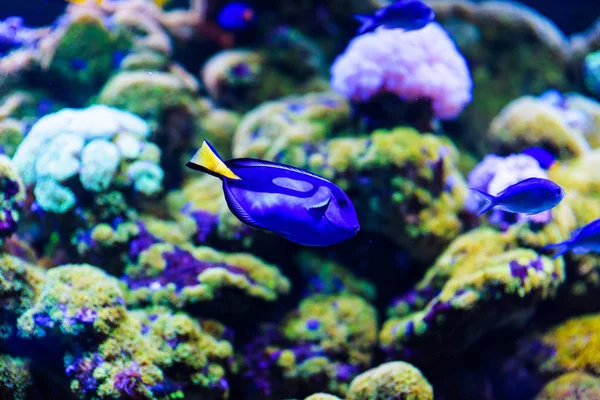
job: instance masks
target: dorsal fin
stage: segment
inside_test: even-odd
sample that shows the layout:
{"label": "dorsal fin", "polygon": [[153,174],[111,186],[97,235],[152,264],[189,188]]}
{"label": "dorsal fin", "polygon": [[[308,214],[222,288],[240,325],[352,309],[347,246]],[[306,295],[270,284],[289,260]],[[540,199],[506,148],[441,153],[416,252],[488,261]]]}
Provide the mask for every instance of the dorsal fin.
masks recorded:
{"label": "dorsal fin", "polygon": [[319,179],[325,182],[329,182],[328,180],[320,176],[306,170],[292,166],[269,161],[262,160],[249,158],[236,158],[238,159],[227,160],[226,165],[231,167],[238,168],[263,167],[279,169],[295,172],[315,178]]}
{"label": "dorsal fin", "polygon": [[232,171],[219,156],[216,151],[208,141],[204,140],[203,144],[186,165],[188,167],[195,170],[205,172],[217,177],[222,178],[222,177],[237,180],[242,179]]}

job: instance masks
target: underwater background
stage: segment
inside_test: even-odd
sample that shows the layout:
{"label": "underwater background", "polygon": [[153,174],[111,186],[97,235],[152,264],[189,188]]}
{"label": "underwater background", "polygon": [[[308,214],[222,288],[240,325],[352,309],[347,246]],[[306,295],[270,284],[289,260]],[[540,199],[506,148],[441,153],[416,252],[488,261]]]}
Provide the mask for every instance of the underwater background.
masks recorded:
{"label": "underwater background", "polygon": [[[505,1],[425,0],[436,18],[418,30],[379,28],[359,36],[355,14],[371,15],[392,3],[384,0],[260,0],[241,2],[218,0],[0,0],[0,400],[48,399],[365,400],[534,400],[600,399],[600,255],[593,251],[569,251],[555,258],[546,246],[576,238],[580,228],[600,219],[600,2],[595,0]],[[348,240],[330,246],[308,247],[243,223],[231,211],[218,178],[185,167],[206,139],[223,159],[253,158],[299,167],[333,182],[347,194],[358,215],[361,230]],[[477,217],[481,201],[470,188],[494,194],[528,178],[550,179],[567,194],[557,207],[533,216],[496,209]],[[600,251],[600,233],[591,248]]]}

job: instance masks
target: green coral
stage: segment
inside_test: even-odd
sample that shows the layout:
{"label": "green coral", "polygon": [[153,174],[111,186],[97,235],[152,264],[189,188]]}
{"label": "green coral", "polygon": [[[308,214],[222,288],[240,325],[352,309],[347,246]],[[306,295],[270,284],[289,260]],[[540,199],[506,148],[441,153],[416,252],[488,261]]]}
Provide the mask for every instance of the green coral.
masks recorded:
{"label": "green coral", "polygon": [[319,391],[325,391],[344,396],[353,377],[370,367],[373,361],[373,350],[376,343],[377,331],[377,314],[375,308],[360,297],[346,294],[334,295],[314,294],[302,300],[298,308],[289,312],[278,327],[271,326],[258,336],[248,348],[246,372],[249,377],[261,377],[255,384],[259,384],[267,379],[269,390],[265,392],[260,392],[258,398],[265,399],[275,399],[304,396]]}
{"label": "green coral", "polygon": [[[117,279],[110,276],[98,268],[85,265],[67,265],[51,269],[47,273],[43,290],[36,300],[34,305],[19,317],[18,324],[20,335],[24,337],[43,337],[50,331],[58,331],[65,336],[77,336],[82,337],[85,333],[95,335],[108,336],[116,326],[120,324],[125,317],[126,311],[123,292]],[[35,322],[41,319],[47,320],[42,324]]]}
{"label": "green coral", "polygon": [[192,115],[196,108],[195,91],[180,77],[173,73],[160,71],[149,73],[145,71],[122,71],[112,77],[105,85],[98,96],[99,103],[126,110],[143,117],[148,123],[154,132],[159,125],[160,119],[167,110],[181,108]]}
{"label": "green coral", "polygon": [[202,70],[202,79],[211,97],[223,104],[237,110],[244,111],[252,108],[265,101],[271,100],[294,93],[305,93],[315,90],[327,88],[327,84],[318,78],[312,79],[311,75],[296,77],[279,69],[277,65],[269,56],[272,49],[266,52],[261,51],[232,49],[220,52],[211,57],[205,64]]}
{"label": "green coral", "polygon": [[543,356],[534,358],[537,364],[536,369],[540,372],[546,374],[557,374],[569,372],[586,372],[596,376],[600,375],[600,314],[589,314],[569,319],[544,332],[535,335],[522,343],[522,351],[526,352],[532,342],[534,349],[545,348],[552,350],[544,352]]}
{"label": "green coral", "polygon": [[350,105],[343,97],[332,92],[323,92],[319,93],[311,93],[301,96],[292,96],[265,103],[250,111],[243,117],[235,134],[233,144],[233,156],[237,158],[248,157],[274,160],[294,165],[302,165],[306,163],[306,156],[305,145],[319,142],[349,129],[350,117]]}
{"label": "green coral", "polygon": [[[578,95],[570,94],[565,97],[565,109],[548,103],[542,99],[529,96],[524,96],[509,103],[491,122],[489,133],[489,139],[499,151],[506,153],[511,152],[519,152],[527,147],[540,146],[548,150],[560,159],[567,159],[581,156],[597,145],[600,129],[600,105],[591,100]],[[569,122],[565,115],[567,113],[581,113],[592,123],[584,124],[574,124]]]}
{"label": "green coral", "polygon": [[80,12],[70,16],[69,22],[55,30],[49,37],[45,38],[44,48],[46,52],[43,56],[50,60],[45,61],[50,71],[63,79],[64,81],[80,99],[84,100],[108,79],[114,68],[114,63],[113,59],[115,52],[128,52],[132,45],[131,40],[121,32],[111,32],[106,25],[102,16],[92,12]]}
{"label": "green coral", "polygon": [[537,394],[534,400],[568,400],[572,399],[585,400],[592,400],[600,398],[600,378],[583,373],[574,372],[562,375],[546,384],[540,393]]}
{"label": "green coral", "polygon": [[0,397],[4,400],[25,400],[29,398],[29,393],[33,383],[30,371],[30,363],[27,361],[19,358],[15,358],[5,355],[0,355]]}
{"label": "green coral", "polygon": [[[408,360],[430,363],[436,359],[458,354],[488,331],[506,326],[518,326],[531,317],[537,303],[553,298],[565,277],[563,260],[553,261],[531,250],[520,248],[499,252],[507,243],[488,244],[492,239],[479,241],[481,254],[464,256],[459,248],[472,245],[476,234],[471,233],[466,241],[460,237],[455,241],[460,244],[450,246],[449,252],[439,258],[444,261],[425,278],[433,284],[428,293],[431,297],[426,297],[422,306],[408,302],[391,310],[401,316],[393,316],[385,322],[379,336],[380,347],[390,356],[400,355]],[[443,288],[436,290],[436,286],[445,281]],[[453,253],[457,255],[456,260],[451,257]]]}
{"label": "green coral", "polygon": [[303,276],[308,282],[308,292],[312,293],[335,294],[348,294],[360,296],[370,301],[374,300],[376,296],[376,289],[373,284],[356,276],[349,270],[336,262],[320,258],[309,252],[302,252],[295,258],[301,269]]}
{"label": "green coral", "polygon": [[18,146],[23,140],[25,133],[25,125],[21,121],[14,119],[4,119],[0,118],[0,148],[2,152],[10,157],[15,153]]}
{"label": "green coral", "polygon": [[433,400],[433,389],[431,385],[423,375],[420,370],[408,363],[400,361],[386,363],[363,373],[353,380],[345,400]]}
{"label": "green coral", "polygon": [[15,324],[18,317],[32,307],[41,293],[44,287],[46,279],[44,270],[34,265],[28,263],[16,257],[8,255],[1,255],[0,261],[0,338],[5,339],[16,334]]}

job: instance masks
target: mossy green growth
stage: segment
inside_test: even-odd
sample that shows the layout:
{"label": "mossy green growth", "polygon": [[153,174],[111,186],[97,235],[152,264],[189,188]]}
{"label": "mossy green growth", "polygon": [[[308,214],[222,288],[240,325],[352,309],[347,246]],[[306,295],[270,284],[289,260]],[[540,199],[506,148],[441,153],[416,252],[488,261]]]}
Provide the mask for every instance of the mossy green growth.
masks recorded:
{"label": "mossy green growth", "polygon": [[[438,359],[457,354],[463,351],[486,332],[506,326],[518,326],[531,317],[535,306],[541,302],[553,298],[560,286],[565,281],[564,262],[560,259],[554,260],[541,256],[529,249],[515,248],[498,254],[480,258],[474,257],[461,269],[454,270],[454,275],[446,281],[441,291],[430,300],[423,309],[415,311],[401,317],[392,317],[384,323],[379,336],[379,342],[382,350],[391,356],[401,356],[408,360],[430,363]],[[476,260],[479,264],[470,264]]]}
{"label": "mossy green growth", "polygon": [[190,116],[196,115],[197,107],[194,91],[178,76],[169,72],[121,71],[110,79],[102,89],[98,97],[98,103],[107,105],[129,111],[142,117],[148,122],[152,131],[156,130],[159,124],[160,117],[168,110],[182,110]]}
{"label": "mossy green growth", "polygon": [[554,350],[541,363],[538,367],[539,372],[553,374],[578,371],[592,374],[596,376],[600,375],[600,314],[589,314],[578,317],[574,317],[546,331],[532,337],[533,341]]}
{"label": "mossy green growth", "polygon": [[352,295],[321,295],[317,294],[308,297],[301,302],[297,310],[287,314],[281,326],[281,330],[287,339],[295,343],[303,343],[308,342],[317,344],[328,353],[339,354],[344,354],[350,364],[364,367],[368,367],[372,360],[372,352],[377,336],[377,314],[373,306],[360,297]]}
{"label": "mossy green growth", "polygon": [[51,332],[61,335],[71,341],[75,337],[85,341],[84,335],[90,334],[101,337],[110,335],[126,316],[124,294],[117,279],[110,276],[100,269],[86,264],[79,265],[66,265],[54,268],[47,272],[43,288],[32,307],[19,317],[18,322],[19,334],[23,337],[42,337]]}
{"label": "mossy green growth", "polygon": [[349,103],[344,97],[332,92],[317,92],[298,96],[290,96],[264,103],[244,115],[235,133],[233,144],[233,156],[237,158],[242,157],[248,157],[272,160],[293,165],[305,165],[307,161],[307,145],[316,144],[328,138],[351,131],[350,124],[351,109]]}
{"label": "mossy green growth", "polygon": [[420,370],[408,363],[399,361],[382,364],[355,377],[351,384],[345,400],[433,400],[433,387],[423,375]]}
{"label": "mossy green growth", "polygon": [[546,384],[540,393],[537,394],[534,400],[569,400],[573,399],[584,400],[594,400],[600,398],[600,378],[585,373],[577,372],[564,374]]}
{"label": "mossy green growth", "polygon": [[82,13],[77,16],[66,26],[54,32],[57,41],[56,48],[49,65],[50,70],[64,78],[73,91],[78,92],[77,97],[85,99],[85,95],[89,96],[101,86],[111,74],[115,66],[114,62],[115,52],[121,52],[126,53],[131,48],[132,42],[126,35],[110,32],[102,19],[97,15]]}
{"label": "mossy green growth", "polygon": [[0,338],[6,339],[12,336],[16,333],[15,327],[17,318],[33,306],[43,289],[46,282],[45,271],[37,266],[28,263],[16,257],[8,255],[2,255],[0,258]]}
{"label": "mossy green growth", "polygon": [[206,393],[219,388],[220,398],[225,399],[229,397],[229,387],[226,382],[229,374],[236,371],[237,367],[233,360],[233,345],[223,337],[228,330],[217,321],[209,320],[198,321],[183,313],[172,313],[169,309],[161,307],[156,307],[145,310],[130,312],[131,316],[140,326],[146,341],[155,346],[160,356],[154,362],[165,371],[174,370],[182,371],[176,378],[183,382],[189,382],[192,386],[186,395]]}
{"label": "mossy green growth", "polygon": [[296,259],[301,269],[303,276],[308,282],[308,291],[312,293],[335,294],[348,294],[360,296],[369,301],[374,301],[376,294],[376,289],[374,285],[366,280],[360,278],[343,266],[333,261],[320,258],[309,252],[304,252],[299,254]]}
{"label": "mossy green growth", "polygon": [[489,133],[489,138],[496,149],[506,153],[518,153],[531,146],[540,146],[550,151],[562,160],[580,156],[589,151],[590,145],[584,135],[578,128],[570,126],[564,117],[564,110],[548,103],[541,99],[530,96],[524,96],[509,103],[491,122]]}
{"label": "mossy green growth", "polygon": [[16,151],[17,148],[24,138],[25,132],[25,126],[23,122],[15,119],[4,119],[0,118],[0,147],[6,156],[12,157]]}
{"label": "mossy green growth", "polygon": [[16,358],[6,355],[0,355],[0,398],[4,400],[26,400],[30,398],[29,391],[32,387],[33,384],[31,375],[29,362],[23,359]]}

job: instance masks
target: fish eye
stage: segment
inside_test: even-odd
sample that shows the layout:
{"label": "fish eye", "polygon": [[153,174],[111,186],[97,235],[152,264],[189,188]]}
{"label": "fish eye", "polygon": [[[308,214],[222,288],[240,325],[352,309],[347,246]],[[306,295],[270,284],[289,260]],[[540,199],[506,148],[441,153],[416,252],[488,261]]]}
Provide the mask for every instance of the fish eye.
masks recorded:
{"label": "fish eye", "polygon": [[347,206],[347,202],[345,198],[341,197],[340,197],[336,199],[337,203],[342,209],[346,207]]}

